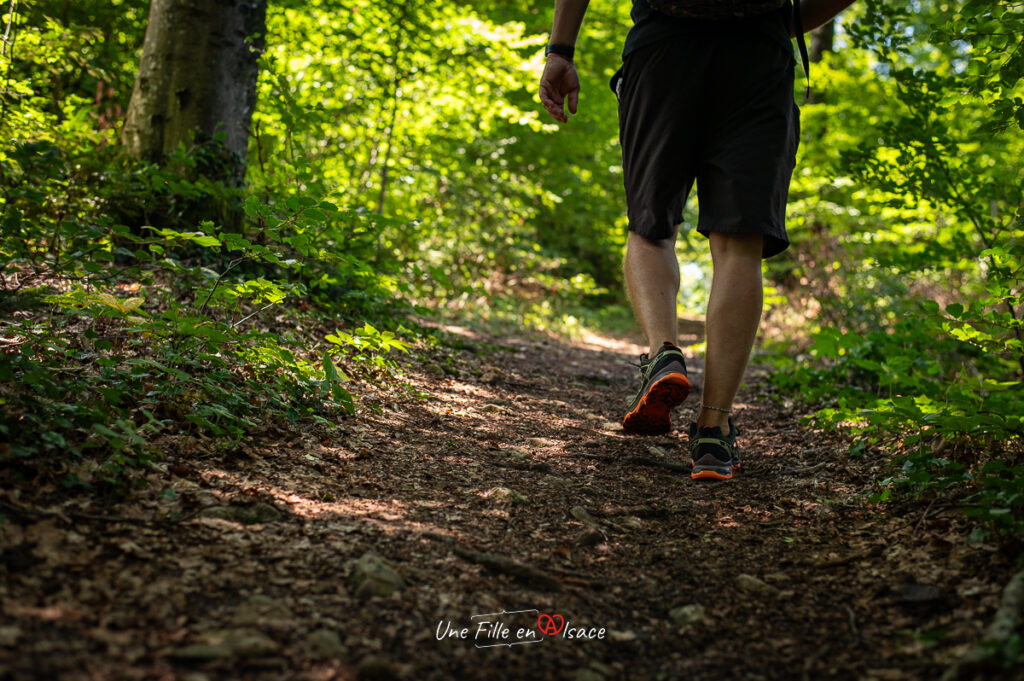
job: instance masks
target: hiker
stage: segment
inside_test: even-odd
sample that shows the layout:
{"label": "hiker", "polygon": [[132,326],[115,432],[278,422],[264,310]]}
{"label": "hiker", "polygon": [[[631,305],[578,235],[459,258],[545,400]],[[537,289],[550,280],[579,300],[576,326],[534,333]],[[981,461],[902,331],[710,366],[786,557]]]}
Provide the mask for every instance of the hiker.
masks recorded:
{"label": "hiker", "polygon": [[[670,411],[684,401],[690,390],[683,354],[677,346],[677,297],[680,273],[674,247],[684,205],[696,179],[700,201],[697,231],[708,239],[714,266],[706,319],[705,381],[697,421],[688,428],[693,479],[729,479],[741,466],[731,409],[755,340],[762,310],[761,260],[782,252],[789,244],[785,226],[785,206],[798,143],[800,113],[793,98],[795,60],[790,39],[797,36],[806,72],[807,56],[802,34],[830,20],[854,0],[782,0],[633,0],[633,26],[625,38],[622,66],[610,83],[617,97],[629,229],[624,267],[627,292],[650,349],[640,357],[641,387],[630,402],[621,426],[628,433],[653,435],[670,431]],[[556,0],[553,25],[540,84],[540,100],[551,116],[564,123],[577,108],[580,82],[573,61],[575,43],[589,0]]]}

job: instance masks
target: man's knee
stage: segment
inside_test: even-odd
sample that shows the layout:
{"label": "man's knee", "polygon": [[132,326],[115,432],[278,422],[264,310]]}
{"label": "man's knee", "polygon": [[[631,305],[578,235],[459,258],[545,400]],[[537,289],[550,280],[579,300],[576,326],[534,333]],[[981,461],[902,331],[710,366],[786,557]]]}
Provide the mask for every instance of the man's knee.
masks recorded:
{"label": "man's knee", "polygon": [[737,234],[714,232],[709,232],[709,238],[711,252],[713,259],[730,258],[736,257],[741,258],[756,258],[760,261],[764,245],[764,235],[759,233],[755,234]]}
{"label": "man's knee", "polygon": [[631,229],[628,233],[627,245],[645,246],[658,248],[661,247],[673,247],[677,238],[679,225],[674,225],[670,234],[664,237],[658,238],[654,238],[643,235]]}

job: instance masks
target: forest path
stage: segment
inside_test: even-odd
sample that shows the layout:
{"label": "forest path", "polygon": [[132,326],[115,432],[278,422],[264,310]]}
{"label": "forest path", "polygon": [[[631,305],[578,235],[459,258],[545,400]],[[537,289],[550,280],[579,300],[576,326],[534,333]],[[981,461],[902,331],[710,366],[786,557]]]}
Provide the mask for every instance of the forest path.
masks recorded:
{"label": "forest path", "polygon": [[[934,679],[978,639],[996,607],[1010,566],[993,545],[966,541],[964,523],[949,509],[909,505],[887,512],[862,500],[883,470],[871,457],[850,458],[843,443],[797,425],[795,416],[760,395],[764,388],[753,368],[736,410],[744,470],[731,482],[691,482],[682,432],[700,397],[693,394],[678,411],[672,435],[655,438],[627,437],[617,425],[628,393],[635,388],[637,346],[595,337],[575,343],[483,338],[456,328],[463,340],[408,368],[407,380],[430,398],[395,391],[378,397],[383,411],[347,420],[331,440],[311,432],[296,441],[269,433],[254,446],[227,451],[192,449],[164,462],[151,487],[118,512],[137,519],[185,514],[181,522],[133,523],[89,518],[69,503],[58,517],[9,517],[2,530],[0,677],[15,679],[163,678],[202,681],[209,679],[637,679]],[[550,638],[538,632],[538,621],[561,630]],[[508,638],[487,638],[505,626]],[[568,638],[582,630],[596,639]],[[690,374],[700,386],[699,365]]]}

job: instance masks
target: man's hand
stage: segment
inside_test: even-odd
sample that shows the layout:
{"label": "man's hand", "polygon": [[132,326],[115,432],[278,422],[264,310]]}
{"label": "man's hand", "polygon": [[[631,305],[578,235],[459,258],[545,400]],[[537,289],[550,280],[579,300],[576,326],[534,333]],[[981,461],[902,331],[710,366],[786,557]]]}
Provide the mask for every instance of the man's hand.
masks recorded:
{"label": "man's hand", "polygon": [[540,82],[539,92],[541,101],[544,107],[552,117],[564,123],[568,121],[564,108],[564,103],[567,96],[569,111],[573,114],[577,112],[578,97],[580,86],[578,75],[573,62],[565,57],[555,54],[549,54]]}

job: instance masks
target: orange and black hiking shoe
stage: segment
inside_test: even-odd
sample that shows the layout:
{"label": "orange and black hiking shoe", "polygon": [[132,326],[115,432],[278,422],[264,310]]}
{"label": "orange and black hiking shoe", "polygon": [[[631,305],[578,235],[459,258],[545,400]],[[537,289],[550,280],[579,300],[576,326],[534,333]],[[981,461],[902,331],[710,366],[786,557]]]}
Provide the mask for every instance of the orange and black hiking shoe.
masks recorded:
{"label": "orange and black hiking shoe", "polygon": [[682,352],[671,343],[666,342],[652,360],[645,354],[640,357],[641,387],[630,402],[628,410],[622,422],[623,429],[628,433],[646,435],[655,435],[667,433],[671,428],[670,411],[685,400],[690,390],[690,383],[687,377],[685,362]]}
{"label": "orange and black hiking shoe", "polygon": [[691,478],[695,480],[705,479],[720,480],[731,479],[740,466],[740,456],[736,444],[736,437],[740,433],[729,418],[729,433],[724,435],[720,427],[698,428],[696,423],[690,424],[689,441],[692,467]]}

